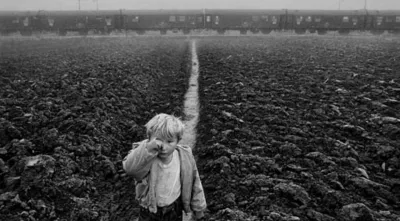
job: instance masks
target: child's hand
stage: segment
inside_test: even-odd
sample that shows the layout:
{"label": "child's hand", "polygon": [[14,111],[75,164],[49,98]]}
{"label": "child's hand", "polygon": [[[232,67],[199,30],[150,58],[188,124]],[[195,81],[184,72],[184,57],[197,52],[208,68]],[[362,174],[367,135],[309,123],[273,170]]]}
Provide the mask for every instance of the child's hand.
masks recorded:
{"label": "child's hand", "polygon": [[156,138],[155,138],[151,140],[147,143],[146,148],[147,148],[149,152],[159,152],[161,149],[162,145],[162,141],[161,141]]}
{"label": "child's hand", "polygon": [[202,212],[195,212],[194,216],[194,220],[197,221],[201,221],[205,220],[204,215],[204,213]]}

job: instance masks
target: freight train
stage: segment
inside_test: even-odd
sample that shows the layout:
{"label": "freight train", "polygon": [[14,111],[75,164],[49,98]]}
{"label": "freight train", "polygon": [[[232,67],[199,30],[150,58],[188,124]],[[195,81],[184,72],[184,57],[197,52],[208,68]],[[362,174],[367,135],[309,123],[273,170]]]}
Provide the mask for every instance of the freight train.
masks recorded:
{"label": "freight train", "polygon": [[291,30],[298,34],[311,33],[325,34],[329,31],[336,31],[342,34],[347,34],[353,31],[368,31],[374,34],[381,34],[385,32],[400,34],[400,10],[373,11],[369,10],[266,10],[259,9],[255,10],[229,10],[203,9],[201,10],[124,10],[74,11],[0,11],[0,34],[5,35],[18,32],[22,35],[28,36],[35,32],[55,32],[62,36],[70,32],[77,32],[81,35],[87,35],[90,31],[101,34],[108,34],[114,31],[133,31],[143,35],[146,31],[158,31],[162,34],[166,34],[170,29],[175,32],[182,31],[185,35],[196,29],[214,30],[221,34],[228,30],[236,30],[243,34],[250,32],[267,34],[273,31],[284,31]]}

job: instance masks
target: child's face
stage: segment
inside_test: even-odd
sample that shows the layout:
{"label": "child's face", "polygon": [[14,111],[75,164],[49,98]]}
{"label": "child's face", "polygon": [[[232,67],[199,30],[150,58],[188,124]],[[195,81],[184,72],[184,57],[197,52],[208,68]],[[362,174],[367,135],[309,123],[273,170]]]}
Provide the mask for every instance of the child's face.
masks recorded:
{"label": "child's face", "polygon": [[172,139],[170,139],[157,137],[155,138],[163,143],[162,144],[158,154],[158,157],[162,159],[169,157],[174,151],[176,148],[178,143],[178,139],[175,137]]}

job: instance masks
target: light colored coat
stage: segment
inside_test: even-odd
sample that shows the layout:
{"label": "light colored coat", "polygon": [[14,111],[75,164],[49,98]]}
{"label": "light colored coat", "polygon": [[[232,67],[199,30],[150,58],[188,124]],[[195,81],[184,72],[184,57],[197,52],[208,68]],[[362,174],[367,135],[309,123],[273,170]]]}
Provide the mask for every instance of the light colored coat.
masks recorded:
{"label": "light colored coat", "polygon": [[[136,181],[136,198],[141,206],[148,209],[150,212],[157,213],[157,207],[155,191],[155,187],[158,171],[158,166],[154,162],[157,156],[157,151],[151,152],[146,148],[147,140],[139,142],[132,145],[132,149],[123,161],[123,167],[126,173],[133,176]],[[203,213],[206,208],[205,196],[195,161],[191,148],[187,146],[178,145],[176,149],[179,154],[181,169],[180,175],[181,187],[182,185],[181,194],[182,202],[185,213],[193,212],[198,218],[203,216]]]}

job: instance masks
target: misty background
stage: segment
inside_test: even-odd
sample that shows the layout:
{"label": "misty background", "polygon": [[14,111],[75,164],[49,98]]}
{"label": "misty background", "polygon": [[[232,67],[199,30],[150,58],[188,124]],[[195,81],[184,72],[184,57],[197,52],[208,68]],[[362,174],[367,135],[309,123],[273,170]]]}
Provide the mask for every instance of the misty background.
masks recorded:
{"label": "misty background", "polygon": [[[313,9],[336,10],[352,10],[363,9],[365,4],[365,0],[200,0],[114,0],[0,0],[0,10],[76,10],[80,7],[81,10],[93,10],[140,9],[201,9],[205,8],[210,9]],[[367,0],[367,9],[372,10],[400,10],[400,0]]]}

